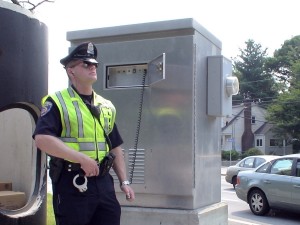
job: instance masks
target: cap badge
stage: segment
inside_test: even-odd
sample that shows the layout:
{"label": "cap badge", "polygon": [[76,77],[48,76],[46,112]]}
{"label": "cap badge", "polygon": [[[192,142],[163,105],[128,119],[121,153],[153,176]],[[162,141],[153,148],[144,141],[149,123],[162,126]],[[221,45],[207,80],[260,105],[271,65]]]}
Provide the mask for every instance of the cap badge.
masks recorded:
{"label": "cap badge", "polygon": [[88,43],[87,53],[93,55],[94,55],[94,47],[92,43]]}

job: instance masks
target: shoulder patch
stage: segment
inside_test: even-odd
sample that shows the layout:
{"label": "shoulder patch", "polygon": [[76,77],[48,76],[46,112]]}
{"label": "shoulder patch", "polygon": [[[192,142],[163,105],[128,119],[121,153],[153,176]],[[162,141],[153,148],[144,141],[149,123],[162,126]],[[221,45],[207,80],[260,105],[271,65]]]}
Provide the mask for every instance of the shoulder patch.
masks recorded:
{"label": "shoulder patch", "polygon": [[51,109],[53,104],[51,103],[53,102],[46,101],[43,106],[41,110],[41,116],[43,116],[47,114]]}

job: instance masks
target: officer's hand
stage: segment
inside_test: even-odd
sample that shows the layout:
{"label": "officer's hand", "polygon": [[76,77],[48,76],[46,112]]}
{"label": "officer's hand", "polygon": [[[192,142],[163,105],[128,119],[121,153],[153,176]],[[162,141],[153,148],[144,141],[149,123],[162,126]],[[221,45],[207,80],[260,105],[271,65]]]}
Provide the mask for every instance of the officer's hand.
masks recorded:
{"label": "officer's hand", "polygon": [[89,157],[83,154],[82,155],[81,159],[79,163],[81,164],[81,169],[84,170],[85,174],[87,177],[98,176],[99,174],[99,168],[97,162]]}
{"label": "officer's hand", "polygon": [[135,194],[132,188],[130,187],[132,186],[126,185],[121,185],[121,187],[120,187],[122,191],[126,194],[126,200],[131,202],[135,200]]}

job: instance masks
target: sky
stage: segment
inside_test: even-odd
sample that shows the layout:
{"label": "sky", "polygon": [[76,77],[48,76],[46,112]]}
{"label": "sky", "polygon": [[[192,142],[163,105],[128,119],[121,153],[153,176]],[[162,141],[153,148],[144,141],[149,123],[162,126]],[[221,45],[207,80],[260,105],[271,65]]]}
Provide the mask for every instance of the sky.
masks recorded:
{"label": "sky", "polygon": [[[72,31],[116,26],[161,21],[188,18],[194,19],[222,42],[222,55],[228,58],[234,58],[240,53],[239,49],[245,49],[245,42],[249,39],[253,39],[256,43],[261,44],[263,48],[268,48],[267,52],[269,56],[273,55],[274,50],[279,49],[285,40],[289,40],[294,36],[300,35],[300,15],[299,11],[300,5],[300,0],[186,0],[182,1],[158,0],[105,0],[57,0],[53,3],[44,3],[35,9],[35,16],[48,27],[49,69],[49,93],[67,87],[68,81],[64,70],[59,62],[59,60],[67,55],[70,44],[66,39],[66,32]],[[33,2],[40,2],[43,0],[30,0]]]}

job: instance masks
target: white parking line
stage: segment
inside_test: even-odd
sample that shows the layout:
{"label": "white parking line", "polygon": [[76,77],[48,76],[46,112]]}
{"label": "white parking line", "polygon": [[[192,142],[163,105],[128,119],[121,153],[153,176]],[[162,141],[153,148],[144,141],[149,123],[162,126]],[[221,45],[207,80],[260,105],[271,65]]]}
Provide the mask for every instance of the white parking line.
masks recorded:
{"label": "white parking line", "polygon": [[228,221],[234,222],[239,224],[240,225],[259,225],[261,224],[257,224],[250,222],[248,222],[240,220],[232,219],[228,218]]}
{"label": "white parking line", "polygon": [[236,194],[236,192],[234,191],[229,191],[223,190],[221,191],[225,193]]}
{"label": "white parking line", "polygon": [[227,199],[223,198],[222,197],[222,201],[225,202],[229,201],[234,202],[240,202],[240,200]]}

